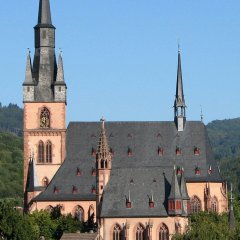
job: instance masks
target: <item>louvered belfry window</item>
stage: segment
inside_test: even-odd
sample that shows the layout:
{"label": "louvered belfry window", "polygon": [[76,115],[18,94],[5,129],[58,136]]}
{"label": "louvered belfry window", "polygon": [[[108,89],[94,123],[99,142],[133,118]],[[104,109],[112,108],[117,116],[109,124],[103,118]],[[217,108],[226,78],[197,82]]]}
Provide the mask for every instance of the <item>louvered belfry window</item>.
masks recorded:
{"label": "louvered belfry window", "polygon": [[45,107],[44,107],[41,112],[40,117],[40,128],[50,128],[50,114],[49,110]]}

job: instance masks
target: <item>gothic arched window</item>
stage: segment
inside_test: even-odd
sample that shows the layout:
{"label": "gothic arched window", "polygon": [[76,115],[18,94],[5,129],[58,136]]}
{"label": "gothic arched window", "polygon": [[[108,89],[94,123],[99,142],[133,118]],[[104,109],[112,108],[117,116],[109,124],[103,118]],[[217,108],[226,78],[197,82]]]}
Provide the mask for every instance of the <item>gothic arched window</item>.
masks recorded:
{"label": "gothic arched window", "polygon": [[119,224],[117,224],[114,226],[113,233],[113,238],[111,239],[116,240],[123,240],[124,238],[122,237],[124,237],[122,228],[121,228]]}
{"label": "gothic arched window", "polygon": [[52,144],[49,140],[46,145],[46,162],[48,163],[52,163]]}
{"label": "gothic arched window", "polygon": [[84,211],[82,207],[78,206],[76,208],[75,206],[74,215],[74,216],[78,221],[83,222],[84,220]]}
{"label": "gothic arched window", "polygon": [[147,232],[143,225],[141,224],[140,223],[137,227],[136,232],[136,240],[146,240],[147,238]]}
{"label": "gothic arched window", "polygon": [[194,196],[191,200],[190,202],[191,214],[199,213],[201,210],[201,203],[200,199],[196,196]]}
{"label": "gothic arched window", "polygon": [[214,212],[218,212],[218,202],[216,197],[214,197],[213,199],[212,197],[211,204],[211,211]]}
{"label": "gothic arched window", "polygon": [[38,145],[38,163],[44,163],[45,159],[44,158],[44,145],[43,141],[40,141]]}
{"label": "gothic arched window", "polygon": [[50,114],[49,110],[45,107],[44,107],[41,112],[40,115],[40,127],[43,128],[50,128]]}
{"label": "gothic arched window", "polygon": [[164,224],[163,223],[160,227],[159,232],[159,240],[169,240],[169,231],[168,227]]}

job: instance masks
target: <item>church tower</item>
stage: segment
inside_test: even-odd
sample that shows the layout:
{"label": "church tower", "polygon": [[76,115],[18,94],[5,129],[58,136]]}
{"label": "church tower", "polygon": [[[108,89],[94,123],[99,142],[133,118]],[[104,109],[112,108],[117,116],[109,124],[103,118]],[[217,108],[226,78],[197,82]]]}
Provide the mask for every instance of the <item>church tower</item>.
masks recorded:
{"label": "church tower", "polygon": [[186,107],[183,90],[182,72],[181,63],[181,54],[180,49],[179,47],[178,54],[178,64],[177,77],[176,92],[176,96],[174,104],[174,115],[175,119],[174,120],[178,131],[183,131],[184,129],[185,124],[186,120]]}
{"label": "church tower", "polygon": [[[55,53],[55,28],[52,24],[50,6],[49,0],[40,0],[39,7],[38,24],[34,27],[35,35],[35,50],[34,59],[32,65],[30,50],[27,57],[25,81],[24,80],[23,87],[24,119],[24,181],[25,203],[25,209],[34,196],[43,191],[65,159],[66,109],[66,86],[64,78],[62,55],[60,52],[58,63],[57,63]],[[33,164],[35,167],[31,167]],[[33,184],[31,181],[35,181]]]}

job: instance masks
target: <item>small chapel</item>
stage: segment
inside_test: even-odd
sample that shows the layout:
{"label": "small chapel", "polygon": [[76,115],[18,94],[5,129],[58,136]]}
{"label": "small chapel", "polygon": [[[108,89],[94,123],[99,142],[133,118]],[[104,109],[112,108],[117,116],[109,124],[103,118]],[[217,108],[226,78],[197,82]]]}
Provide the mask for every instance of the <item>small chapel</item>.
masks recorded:
{"label": "small chapel", "polygon": [[206,128],[202,121],[191,121],[186,118],[186,105],[184,94],[180,49],[178,53],[178,63],[176,87],[176,92],[174,102],[174,119],[170,121],[109,122],[104,119],[98,122],[70,122],[66,127],[67,86],[65,81],[63,61],[61,51],[57,61],[55,53],[55,28],[52,22],[49,0],[39,0],[38,22],[34,28],[35,36],[35,50],[32,62],[30,50],[27,56],[26,71],[23,87],[24,119],[24,207],[26,212],[45,209],[50,211],[54,206],[61,206],[62,214],[69,214],[84,222],[91,219],[97,223],[97,233],[99,239],[110,240],[170,240],[175,233],[184,233],[188,224],[188,215],[202,211],[222,213],[228,211],[228,203],[227,186],[222,178],[210,144]]}

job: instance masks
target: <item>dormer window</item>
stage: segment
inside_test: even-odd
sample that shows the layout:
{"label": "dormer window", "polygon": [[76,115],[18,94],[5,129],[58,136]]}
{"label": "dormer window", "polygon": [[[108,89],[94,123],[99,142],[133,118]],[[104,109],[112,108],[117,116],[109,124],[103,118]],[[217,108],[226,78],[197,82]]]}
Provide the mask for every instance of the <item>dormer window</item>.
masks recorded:
{"label": "dormer window", "polygon": [[92,176],[96,176],[96,169],[94,168],[92,168]]}
{"label": "dormer window", "polygon": [[200,175],[201,173],[201,171],[199,167],[197,166],[195,169],[195,175]]}
{"label": "dormer window", "polygon": [[93,147],[91,151],[91,156],[96,157],[96,151]]}
{"label": "dormer window", "polygon": [[164,152],[162,147],[158,147],[158,154],[159,156],[163,156],[163,154]]}
{"label": "dormer window", "polygon": [[132,150],[131,148],[128,148],[128,156],[131,157],[133,155]]}
{"label": "dormer window", "polygon": [[181,150],[179,146],[177,146],[176,149],[176,155],[181,155]]}
{"label": "dormer window", "polygon": [[133,136],[130,132],[128,135],[128,138],[132,138]]}
{"label": "dormer window", "polygon": [[94,186],[92,186],[92,191],[91,189],[92,194],[96,194],[96,187]]}
{"label": "dormer window", "polygon": [[81,170],[78,168],[77,169],[76,174],[77,176],[81,176],[82,174]]}
{"label": "dormer window", "polygon": [[110,148],[110,152],[112,156],[114,155],[114,151],[113,148]]}
{"label": "dormer window", "polygon": [[54,187],[54,192],[53,190],[54,194],[58,194],[60,190],[59,187],[55,186]]}
{"label": "dormer window", "polygon": [[126,208],[130,209],[132,206],[132,202],[127,200],[126,203]]}
{"label": "dormer window", "polygon": [[150,200],[149,203],[149,208],[154,208],[154,202]]}
{"label": "dormer window", "polygon": [[175,204],[174,200],[169,200],[168,203],[168,210],[175,210]]}
{"label": "dormer window", "polygon": [[212,168],[211,165],[209,165],[208,172],[209,176],[212,172]]}
{"label": "dormer window", "polygon": [[183,173],[183,169],[181,167],[177,167],[177,175],[181,175]]}
{"label": "dormer window", "polygon": [[78,191],[77,187],[75,186],[73,186],[72,191],[73,194],[76,194]]}
{"label": "dormer window", "polygon": [[194,155],[199,155],[200,153],[200,148],[199,148],[195,146],[194,149]]}

